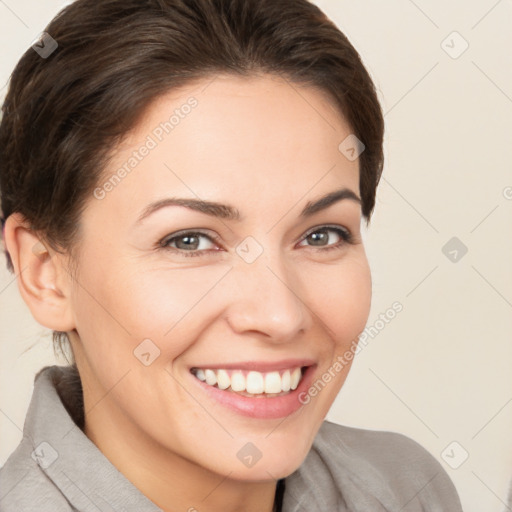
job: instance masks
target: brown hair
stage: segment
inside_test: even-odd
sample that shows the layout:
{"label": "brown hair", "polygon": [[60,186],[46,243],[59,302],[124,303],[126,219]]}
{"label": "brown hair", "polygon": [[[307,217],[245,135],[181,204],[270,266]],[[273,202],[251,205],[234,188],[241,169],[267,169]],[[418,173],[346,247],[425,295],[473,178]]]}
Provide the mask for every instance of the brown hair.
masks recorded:
{"label": "brown hair", "polygon": [[[366,148],[360,156],[360,188],[363,215],[369,223],[383,166],[383,118],[374,85],[359,56],[344,34],[313,4],[306,0],[78,0],[62,10],[45,29],[58,45],[54,52],[44,58],[31,48],[25,52],[12,74],[0,125],[0,199],[4,219],[14,212],[20,212],[43,240],[55,250],[65,249],[75,262],[78,255],[73,251],[79,239],[80,215],[100,180],[111,150],[136,124],[150,102],[172,89],[218,73],[231,73],[246,76],[259,73],[279,75],[297,84],[314,86],[327,93]],[[67,333],[53,332],[54,341],[60,346]],[[8,269],[13,271],[12,261],[6,252]]]}

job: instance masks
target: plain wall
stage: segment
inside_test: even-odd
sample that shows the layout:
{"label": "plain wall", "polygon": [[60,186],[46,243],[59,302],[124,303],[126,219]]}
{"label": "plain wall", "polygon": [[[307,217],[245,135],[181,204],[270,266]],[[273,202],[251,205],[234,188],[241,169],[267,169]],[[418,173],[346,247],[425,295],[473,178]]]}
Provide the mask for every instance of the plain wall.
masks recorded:
{"label": "plain wall", "polygon": [[[386,119],[386,163],[370,228],[364,234],[373,277],[373,301],[368,326],[374,328],[355,361],[349,377],[327,418],[346,425],[402,432],[419,442],[441,461],[456,485],[466,512],[498,512],[504,510],[509,481],[512,477],[512,67],[512,4],[511,0],[445,1],[317,0],[317,4],[338,24],[361,54],[378,87]],[[32,391],[34,373],[44,365],[55,363],[49,331],[34,321],[19,294],[15,278],[7,270],[1,256],[0,275],[0,466],[21,440],[24,419]],[[5,95],[7,78],[21,55],[65,2],[55,0],[8,0],[0,3],[0,43],[3,51],[0,67],[0,98]],[[381,318],[396,300],[404,309],[385,324]],[[468,452],[468,458],[458,469],[453,468]],[[468,252],[461,256],[462,243]]]}

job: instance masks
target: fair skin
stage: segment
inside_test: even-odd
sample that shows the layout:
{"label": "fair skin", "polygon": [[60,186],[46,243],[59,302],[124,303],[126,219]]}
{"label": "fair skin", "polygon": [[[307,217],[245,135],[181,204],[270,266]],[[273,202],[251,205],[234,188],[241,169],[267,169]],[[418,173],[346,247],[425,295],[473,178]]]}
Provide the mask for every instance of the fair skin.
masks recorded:
{"label": "fair skin", "polygon": [[[117,149],[104,174],[110,178],[168,115],[194,95],[199,104],[126,177],[100,200],[92,196],[81,218],[80,257],[76,281],[67,270],[67,257],[43,245],[38,256],[32,250],[38,239],[17,213],[6,222],[6,243],[16,269],[21,294],[37,321],[51,329],[70,332],[73,349],[83,384],[86,419],[85,433],[107,457],[143,493],[166,512],[196,508],[199,512],[272,511],[277,478],[288,476],[300,466],[348,373],[348,364],[310,401],[282,417],[252,417],[226,406],[204,390],[208,387],[191,373],[191,368],[220,368],[254,362],[271,363],[307,361],[311,383],[319,379],[365,327],[371,303],[371,276],[361,237],[361,204],[350,198],[339,200],[305,218],[300,215],[305,206],[332,192],[347,188],[360,198],[358,160],[349,161],[337,147],[352,131],[323,92],[267,76],[244,78],[225,75],[191,84],[161,97],[147,110],[143,119]],[[169,197],[200,199],[231,205],[240,212],[241,220],[214,217],[182,206],[164,206],[137,224],[138,215],[152,202]],[[133,352],[147,338],[161,353],[146,367]],[[249,236],[256,241],[263,252],[249,264],[236,249]],[[241,462],[238,452],[248,443],[254,444],[263,456],[251,467]],[[206,233],[187,247],[183,230]],[[354,243],[345,242],[332,226],[350,231]],[[181,231],[167,249],[157,247],[159,241]],[[198,253],[196,257],[185,257],[185,251]]]}

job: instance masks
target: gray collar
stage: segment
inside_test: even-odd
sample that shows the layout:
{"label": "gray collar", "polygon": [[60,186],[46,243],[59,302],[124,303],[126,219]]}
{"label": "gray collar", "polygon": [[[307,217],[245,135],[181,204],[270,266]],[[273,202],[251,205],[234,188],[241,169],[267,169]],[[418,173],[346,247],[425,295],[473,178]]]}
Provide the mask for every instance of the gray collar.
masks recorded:
{"label": "gray collar", "polygon": [[75,423],[67,411],[59,397],[55,385],[72,368],[68,367],[51,366],[43,369],[36,378],[33,396],[27,415],[25,425],[25,434],[31,437],[34,447],[42,446],[36,452],[40,466],[75,509],[85,512],[136,512],[161,512],[160,508],[143,495],[135,486],[118,471]]}

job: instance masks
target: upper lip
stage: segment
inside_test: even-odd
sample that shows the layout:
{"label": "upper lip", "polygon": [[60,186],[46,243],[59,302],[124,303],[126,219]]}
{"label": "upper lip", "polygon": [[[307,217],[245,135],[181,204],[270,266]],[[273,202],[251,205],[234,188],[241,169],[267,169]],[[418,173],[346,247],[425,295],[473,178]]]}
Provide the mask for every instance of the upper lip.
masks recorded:
{"label": "upper lip", "polygon": [[230,363],[196,365],[191,368],[216,370],[221,369],[229,369],[233,370],[237,369],[251,371],[266,372],[290,369],[300,367],[313,366],[316,362],[311,359],[288,359],[271,362],[269,361],[245,361]]}

